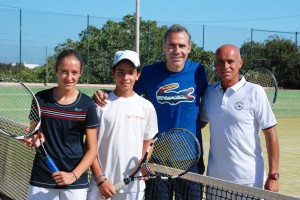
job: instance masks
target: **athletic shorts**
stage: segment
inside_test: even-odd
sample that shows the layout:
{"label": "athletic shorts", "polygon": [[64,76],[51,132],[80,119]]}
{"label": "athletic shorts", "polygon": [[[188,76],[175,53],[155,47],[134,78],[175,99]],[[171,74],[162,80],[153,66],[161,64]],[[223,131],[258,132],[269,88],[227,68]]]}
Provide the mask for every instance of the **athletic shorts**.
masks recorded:
{"label": "athletic shorts", "polygon": [[[143,200],[144,198],[144,192],[142,191],[140,192],[135,192],[121,193],[117,193],[116,195],[109,199],[110,200]],[[87,200],[105,200],[105,198],[102,198],[98,189],[97,186],[94,186],[93,188],[92,186],[88,192],[87,196]]]}
{"label": "athletic shorts", "polygon": [[87,188],[81,189],[56,189],[39,187],[30,185],[29,188],[28,196],[27,200],[76,200],[86,200],[87,196]]}

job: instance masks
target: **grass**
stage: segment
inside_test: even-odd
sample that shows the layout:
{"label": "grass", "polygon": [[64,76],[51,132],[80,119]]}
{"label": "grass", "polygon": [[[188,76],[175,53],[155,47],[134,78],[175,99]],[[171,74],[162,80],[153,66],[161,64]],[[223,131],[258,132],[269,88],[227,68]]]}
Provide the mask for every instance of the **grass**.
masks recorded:
{"label": "grass", "polygon": [[[280,193],[297,197],[300,197],[300,169],[299,171],[300,163],[300,99],[300,90],[279,90],[276,102],[273,108],[275,114],[277,118],[278,125],[276,127],[280,145]],[[202,131],[204,132],[203,137],[205,151],[207,157],[209,147],[209,139],[208,126]],[[267,161],[267,157],[264,137],[261,133],[261,143],[263,147],[263,151],[266,164],[268,168]],[[94,93],[95,89],[87,88],[82,88],[81,91],[91,96]],[[205,161],[207,167],[207,158],[206,156]]]}
{"label": "grass", "polygon": [[[280,193],[296,197],[300,197],[300,172],[299,168],[300,164],[300,103],[300,90],[279,90],[277,100],[275,106],[273,107],[278,123],[276,127],[278,135],[280,146]],[[205,162],[207,167],[207,158],[209,146],[209,136],[208,125],[203,131],[203,138],[205,154]],[[89,96],[92,96],[95,91],[102,87],[78,87],[78,89]],[[267,164],[267,158],[264,137],[262,133],[261,138],[265,160]],[[50,87],[30,87],[35,92],[48,88]],[[0,175],[1,178],[1,172]]]}
{"label": "grass", "polygon": [[[300,90],[279,90],[276,102],[274,106],[273,105],[273,110],[277,119],[277,124],[276,128],[278,136],[280,148],[280,164],[279,168],[280,172],[280,178],[279,182],[280,186],[280,193],[296,197],[300,197],[300,169],[299,171],[300,163],[300,99]],[[209,125],[203,131],[203,138],[205,153],[205,161],[207,167],[207,159],[209,147]],[[263,148],[263,152],[265,160],[266,166],[266,170],[268,173],[268,163],[266,150],[265,145],[265,141],[263,133],[261,133],[261,144]],[[268,91],[266,95],[270,95]]]}
{"label": "grass", "polygon": [[300,117],[300,90],[279,90],[278,93],[276,102],[274,106],[273,107],[274,112],[277,118],[278,117],[288,117],[295,118]]}
{"label": "grass", "polygon": [[[276,127],[277,132],[279,140],[280,148],[280,193],[297,197],[300,197],[300,169],[299,171],[300,163],[300,99],[300,90],[279,90],[277,95],[277,99],[273,109],[277,119],[278,123]],[[205,153],[205,161],[207,167],[207,158],[209,146],[209,136],[208,125],[203,131],[203,138]],[[96,88],[78,87],[82,92],[90,96],[96,91]],[[266,164],[268,168],[267,161],[267,157],[264,137],[261,133],[261,143],[263,147],[263,151]],[[34,91],[40,90],[46,88],[33,88]],[[267,91],[268,96],[274,95],[268,91]]]}
{"label": "grass", "polygon": [[[277,132],[279,140],[280,148],[280,168],[279,166],[280,174],[280,182],[279,180],[280,188],[280,193],[296,197],[300,197],[300,173],[299,169],[300,163],[300,118],[277,118],[278,125],[276,127]],[[208,154],[209,146],[209,125],[203,129],[203,141],[204,145],[205,157],[204,156],[206,167],[207,165]],[[266,152],[264,136],[261,133],[261,143],[263,147],[263,152],[265,160],[266,166],[266,171],[268,172],[267,156]]]}

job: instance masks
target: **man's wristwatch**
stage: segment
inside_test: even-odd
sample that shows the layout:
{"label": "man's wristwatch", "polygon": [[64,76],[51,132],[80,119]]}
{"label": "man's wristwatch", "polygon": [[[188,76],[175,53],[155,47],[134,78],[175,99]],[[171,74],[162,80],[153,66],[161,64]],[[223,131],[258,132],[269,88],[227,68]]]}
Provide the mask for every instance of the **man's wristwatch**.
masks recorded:
{"label": "man's wristwatch", "polygon": [[269,173],[268,178],[275,180],[278,180],[279,178],[279,173],[277,172],[275,173]]}

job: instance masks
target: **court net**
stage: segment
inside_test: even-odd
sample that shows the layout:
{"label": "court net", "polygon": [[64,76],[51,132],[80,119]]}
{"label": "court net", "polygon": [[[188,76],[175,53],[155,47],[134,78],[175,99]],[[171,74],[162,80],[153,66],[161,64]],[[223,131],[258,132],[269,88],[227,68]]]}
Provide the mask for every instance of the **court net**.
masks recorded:
{"label": "court net", "polygon": [[[260,199],[269,200],[295,200],[299,198],[297,198],[256,188],[245,186],[214,178],[193,173],[187,173],[177,179],[161,180],[156,180],[151,183],[151,181],[147,183],[147,187],[150,189],[148,193],[146,193],[146,199],[152,199],[150,200],[159,199],[159,200],[166,199],[170,199],[175,200],[179,199],[186,200],[207,199],[212,200],[262,200]],[[168,173],[172,172],[173,168],[169,168]]]}
{"label": "court net", "polygon": [[[260,199],[271,200],[296,200],[297,198],[284,195],[263,190],[240,185],[217,179],[192,173],[187,173],[180,178],[172,180],[163,180],[157,179],[155,184],[149,181],[147,183],[147,199],[154,200],[158,199],[162,200],[166,199],[171,200],[179,199],[186,200],[192,199],[231,200],[256,200]],[[24,145],[23,143],[0,133],[0,200],[13,200],[11,199],[22,200],[27,198],[28,187],[32,165],[35,153]],[[168,170],[172,171],[172,167]]]}
{"label": "court net", "polygon": [[0,200],[20,199],[21,200],[26,199],[28,190],[28,186],[31,173],[31,170],[35,153],[33,151],[26,147],[26,145],[19,141],[3,134],[0,134]]}

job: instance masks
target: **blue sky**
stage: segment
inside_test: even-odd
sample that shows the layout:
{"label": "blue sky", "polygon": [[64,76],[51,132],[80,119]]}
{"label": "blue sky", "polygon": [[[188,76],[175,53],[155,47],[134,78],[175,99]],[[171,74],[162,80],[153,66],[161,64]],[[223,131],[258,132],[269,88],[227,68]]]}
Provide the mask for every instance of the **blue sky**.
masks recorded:
{"label": "blue sky", "polygon": [[[186,22],[220,26],[239,27],[247,28],[252,27],[260,29],[267,29],[285,31],[300,31],[300,0],[250,0],[252,1],[234,0],[227,1],[219,0],[187,0],[183,1],[175,0],[140,0],[140,11],[141,17],[145,20],[152,20],[172,22]],[[69,14],[80,15],[87,15],[111,18],[121,18],[125,15],[135,13],[136,0],[89,0],[85,1],[79,0],[53,0],[49,1],[37,0],[0,0],[0,6],[12,6],[12,7]]]}
{"label": "blue sky", "polygon": [[[202,25],[207,26],[206,30],[205,49],[214,51],[217,47],[223,43],[232,43],[239,45],[244,41],[249,39],[249,32],[250,28],[274,31],[295,32],[300,32],[300,0],[286,0],[282,1],[276,0],[251,0],[253,1],[233,0],[228,1],[216,0],[205,1],[197,0],[140,0],[140,15],[143,20],[154,20],[159,22],[159,24],[170,24],[179,23],[184,25],[191,31],[193,40],[201,46],[203,41],[202,35]],[[136,12],[136,0],[89,0],[85,1],[79,0],[53,0],[49,1],[37,0],[0,0],[0,11],[6,11],[15,10],[17,14],[18,9],[55,13],[63,13],[68,15],[97,17],[107,19],[119,19],[128,14],[132,14]],[[39,42],[38,36],[33,39],[27,39],[28,45],[43,46],[47,43],[65,42],[63,37],[77,38],[80,31],[75,30],[59,39],[51,41],[52,35],[58,34],[56,28],[50,28],[54,25],[40,26],[35,32],[43,32],[43,42]],[[18,43],[18,28],[17,23],[19,15],[15,14],[14,17],[10,17],[6,20],[1,20],[0,26],[9,27],[14,23],[16,27],[8,28],[10,31],[0,33],[0,47],[4,45],[10,45],[9,40],[16,46]],[[81,19],[83,28],[86,22],[85,17]],[[259,36],[258,32],[255,37],[262,37],[262,40],[268,36]],[[22,23],[26,24],[26,12],[24,19]],[[71,23],[77,23],[75,19],[68,22]],[[1,19],[6,19],[6,17],[0,14]],[[23,43],[26,45],[26,33]],[[17,37],[11,38],[14,33]],[[285,36],[293,38],[295,36]],[[35,61],[26,61],[29,62],[37,62]],[[298,33],[298,41],[300,37]]]}

